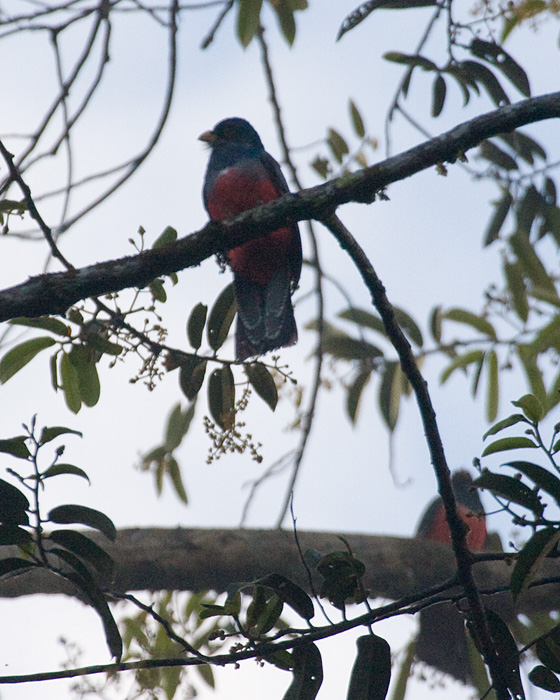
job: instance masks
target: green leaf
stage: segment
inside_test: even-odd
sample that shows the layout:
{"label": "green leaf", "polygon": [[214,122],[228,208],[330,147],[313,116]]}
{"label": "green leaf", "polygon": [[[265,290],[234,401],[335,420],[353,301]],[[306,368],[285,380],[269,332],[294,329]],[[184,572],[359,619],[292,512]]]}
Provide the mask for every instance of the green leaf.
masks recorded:
{"label": "green leaf", "polygon": [[481,362],[484,358],[484,352],[481,350],[471,350],[462,355],[457,355],[453,360],[443,371],[440,377],[440,382],[441,384],[445,383],[452,373],[459,369],[465,369],[470,365],[477,362]]}
{"label": "green leaf", "polygon": [[515,602],[519,597],[528,587],[534,578],[541,563],[556,545],[560,539],[560,530],[550,527],[546,527],[536,532],[524,546],[517,556],[515,562],[511,578],[510,589]]}
{"label": "green leaf", "polygon": [[351,384],[347,388],[346,411],[352,423],[355,424],[358,416],[362,394],[364,389],[370,381],[372,369],[364,369],[358,373]]}
{"label": "green leaf", "polygon": [[270,588],[280,597],[282,601],[288,605],[299,615],[304,619],[309,620],[313,618],[315,614],[313,602],[309,595],[300,587],[285,577],[279,574],[274,573],[258,579],[254,583]]}
{"label": "green leaf", "polygon": [[449,320],[471,326],[474,329],[494,340],[496,340],[496,333],[492,324],[486,319],[471,312],[464,309],[456,308],[452,308],[443,313],[443,318]]}
{"label": "green leaf", "polygon": [[207,336],[210,347],[215,351],[221,348],[227,338],[229,331],[237,310],[237,304],[235,299],[233,282],[222,290],[210,312],[207,324]]}
{"label": "green leaf", "polygon": [[541,403],[534,394],[526,394],[516,401],[512,401],[512,404],[522,410],[526,418],[533,423],[538,423],[544,416],[545,412]]}
{"label": "green leaf", "polygon": [[0,361],[0,383],[5,383],[13,376],[24,367],[39,353],[43,350],[55,344],[55,340],[47,335],[30,339],[14,347],[5,354]]}
{"label": "green leaf", "polygon": [[[181,443],[188,431],[194,415],[195,407],[195,401],[189,405],[185,411],[181,411],[181,404],[177,403],[172,409],[168,417],[163,448],[162,456],[175,450]],[[143,458],[145,460],[151,458],[156,460],[160,457],[155,456],[155,458],[152,453]]]}
{"label": "green leaf", "polygon": [[180,387],[186,397],[190,401],[194,401],[203,384],[207,366],[207,361],[203,358],[194,356],[190,356],[180,365],[179,376],[179,381]]}
{"label": "green leaf", "polygon": [[486,409],[487,421],[494,421],[498,413],[499,399],[499,382],[498,359],[494,350],[490,350],[485,357],[488,375],[488,386]]}
{"label": "green leaf", "polygon": [[190,345],[197,351],[201,346],[203,332],[207,317],[208,307],[202,303],[198,303],[191,311],[187,324],[187,335]]}
{"label": "green leaf", "polygon": [[26,511],[30,508],[30,502],[22,491],[5,480],[0,479],[0,522],[5,524],[14,525],[23,525],[28,524],[29,519]]}
{"label": "green leaf", "polygon": [[337,36],[337,42],[347,32],[353,29],[365,19],[374,10],[379,8],[388,9],[405,9],[421,7],[429,7],[437,4],[436,0],[386,0],[383,2],[364,2],[355,10],[346,17],[339,30]]}
{"label": "green leaf", "polygon": [[9,323],[13,325],[18,325],[47,331],[67,338],[70,335],[69,328],[65,323],[56,318],[48,316],[42,316],[37,318],[18,317],[10,320]]}
{"label": "green leaf", "polygon": [[213,689],[215,688],[215,680],[213,670],[211,665],[207,664],[200,664],[195,667],[200,675],[207,685]]}
{"label": "green leaf", "polygon": [[323,668],[321,655],[319,650],[315,644],[308,642],[295,646],[292,652],[293,666],[293,678],[291,683],[283,697],[283,700],[315,700],[321,686],[323,679]]}
{"label": "green leaf", "polygon": [[360,112],[355,104],[353,100],[349,99],[349,107],[351,120],[354,131],[358,138],[363,139],[366,133],[365,128],[364,122]]}
{"label": "green leaf", "polygon": [[30,532],[21,528],[16,525],[10,524],[5,525],[3,523],[0,527],[0,545],[24,545],[33,542],[33,538]]}
{"label": "green leaf", "polygon": [[74,465],[62,463],[57,463],[49,468],[41,474],[41,478],[44,479],[65,474],[78,476],[85,479],[91,484],[90,480],[86,472],[80,468]]}
{"label": "green leaf", "polygon": [[159,279],[155,279],[149,284],[149,288],[152,294],[153,300],[164,304],[167,300],[167,294],[164,285],[163,280]]}
{"label": "green leaf", "polygon": [[560,314],[556,314],[551,321],[541,328],[535,336],[533,342],[529,345],[533,352],[539,354],[547,351],[551,349],[558,351],[560,348]]}
{"label": "green leaf", "polygon": [[264,635],[272,629],[277,623],[282,613],[284,604],[283,600],[277,595],[274,593],[266,603],[262,612],[254,625],[255,633],[258,637]]}
{"label": "green leaf", "polygon": [[474,486],[481,489],[487,489],[497,496],[530,510],[538,515],[542,514],[543,508],[539,495],[522,482],[517,479],[508,476],[497,474],[484,470],[481,476],[474,480]]}
{"label": "green leaf", "polygon": [[407,65],[414,68],[419,67],[426,71],[438,71],[438,66],[430,60],[422,56],[406,54],[392,51],[393,52],[388,52],[383,55],[384,59],[391,62]]}
{"label": "green leaf", "polygon": [[107,578],[111,578],[113,573],[114,563],[112,559],[104,550],[91,540],[82,534],[76,531],[63,529],[54,531],[49,534],[49,540],[67,549],[91,565]]}
{"label": "green leaf", "polygon": [[382,321],[380,317],[362,309],[354,307],[350,307],[338,314],[339,318],[353,322],[360,326],[372,329],[386,337],[386,332]]}
{"label": "green leaf", "polygon": [[184,486],[180,469],[177,460],[172,455],[168,455],[165,461],[165,465],[166,471],[169,475],[174,489],[177,495],[182,502],[187,505],[188,503],[188,497]]}
{"label": "green leaf", "polygon": [[519,318],[523,323],[527,322],[530,309],[527,296],[527,289],[525,284],[525,280],[522,267],[518,261],[511,263],[505,260],[504,265],[504,270],[510,299],[512,306]]}
{"label": "green leaf", "polygon": [[36,567],[37,565],[30,561],[21,558],[7,557],[9,558],[0,559],[0,577],[13,572],[18,571],[25,569]]}
{"label": "green leaf", "polygon": [[377,358],[383,356],[382,351],[377,347],[365,341],[355,339],[339,331],[328,331],[324,334],[323,341],[323,351],[338,359],[353,360],[361,360]]}
{"label": "green leaf", "polygon": [[508,417],[499,421],[492,426],[483,436],[483,440],[490,436],[495,434],[520,422],[527,422],[526,418],[520,414],[513,414]]}
{"label": "green leaf", "polygon": [[502,196],[498,201],[494,202],[494,212],[487,227],[484,237],[484,246],[488,246],[493,242],[498,239],[499,235],[513,202],[513,198],[509,190],[503,190]]}
{"label": "green leaf", "polygon": [[80,396],[82,402],[89,407],[95,406],[99,400],[100,396],[100,383],[96,365],[94,361],[90,358],[90,354],[85,347],[74,345],[71,350],[68,356],[77,373],[77,378]]}
{"label": "green leaf", "polygon": [[351,674],[347,697],[347,700],[385,700],[388,691],[391,675],[391,650],[386,640],[374,634],[370,634],[359,637],[356,642],[358,651]]}
{"label": "green leaf", "polygon": [[237,36],[244,49],[250,44],[258,29],[260,21],[260,16],[263,0],[238,0],[239,9],[237,19]]}
{"label": "green leaf", "polygon": [[430,315],[429,324],[431,333],[433,338],[437,343],[441,343],[442,331],[442,311],[441,306],[437,306],[432,309]]}
{"label": "green leaf", "polygon": [[533,247],[526,232],[519,230],[509,238],[509,243],[523,269],[536,288],[541,288],[551,294],[554,299],[558,299],[558,295],[555,285]]}
{"label": "green leaf", "polygon": [[208,399],[210,412],[213,419],[218,426],[224,431],[229,430],[234,426],[235,420],[235,387],[233,373],[228,365],[213,371],[208,382]]}
{"label": "green leaf", "polygon": [[531,439],[524,437],[508,437],[499,439],[487,445],[482,454],[482,456],[487,456],[498,452],[510,450],[530,448],[536,448],[537,446]]}
{"label": "green leaf", "polygon": [[68,504],[53,508],[48,514],[47,518],[52,522],[58,524],[62,524],[79,523],[95,529],[103,533],[109,540],[116,541],[117,532],[112,520],[104,514],[96,510],[79,505]]}
{"label": "green leaf", "polygon": [[525,700],[524,690],[522,686],[519,668],[520,659],[516,643],[506,624],[497,613],[490,609],[485,607],[484,610],[489,630],[493,640],[501,667],[501,669],[504,674],[506,683],[512,697],[518,700]]}
{"label": "green leaf", "polygon": [[0,452],[10,454],[16,458],[27,459],[31,456],[26,444],[27,436],[18,436],[13,438],[5,439],[0,440]]}
{"label": "green leaf", "polygon": [[532,684],[547,691],[556,693],[560,692],[560,681],[556,675],[549,669],[541,665],[537,665],[529,672],[528,677]]}
{"label": "green leaf", "polygon": [[272,2],[273,8],[276,13],[282,34],[290,46],[293,44],[296,34],[296,25],[294,16],[294,12],[287,2],[277,2],[273,3]]}
{"label": "green leaf", "polygon": [[432,117],[437,118],[441,113],[445,102],[446,94],[446,84],[445,80],[441,74],[438,74],[433,82],[432,95]]}
{"label": "green leaf", "polygon": [[334,157],[338,163],[342,163],[345,155],[349,154],[349,148],[347,143],[340,133],[329,127],[327,138],[327,143]]}
{"label": "green leaf", "polygon": [[532,394],[536,396],[541,405],[542,412],[542,405],[546,405],[547,399],[547,395],[542,373],[537,364],[537,355],[529,345],[518,344],[517,348],[517,352],[525,372]]}
{"label": "green leaf", "polygon": [[152,249],[156,249],[164,246],[177,240],[178,235],[176,230],[170,226],[167,226],[157,239],[156,239],[152,245]]}
{"label": "green leaf", "polygon": [[532,480],[538,488],[541,488],[552,496],[558,505],[560,505],[560,479],[546,469],[536,464],[530,462],[517,460],[509,462],[502,465],[511,467],[517,470]]}
{"label": "green leaf", "polygon": [[387,362],[384,369],[383,368],[379,392],[379,405],[382,416],[386,425],[390,432],[394,432],[398,419],[400,402],[403,386],[403,374],[399,362]]}
{"label": "green leaf", "polygon": [[259,396],[268,404],[272,411],[275,410],[278,400],[278,391],[273,376],[265,366],[260,363],[255,363],[245,366],[245,371],[251,385]]}
{"label": "green leaf", "polygon": [[65,400],[68,407],[72,412],[77,414],[81,408],[81,400],[78,373],[67,353],[63,352],[61,355],[60,366],[60,374]]}
{"label": "green leaf", "polygon": [[75,430],[62,426],[55,426],[51,427],[47,427],[43,428],[39,442],[42,446],[43,445],[64,434],[70,434],[77,435],[83,438],[83,434],[79,431]]}

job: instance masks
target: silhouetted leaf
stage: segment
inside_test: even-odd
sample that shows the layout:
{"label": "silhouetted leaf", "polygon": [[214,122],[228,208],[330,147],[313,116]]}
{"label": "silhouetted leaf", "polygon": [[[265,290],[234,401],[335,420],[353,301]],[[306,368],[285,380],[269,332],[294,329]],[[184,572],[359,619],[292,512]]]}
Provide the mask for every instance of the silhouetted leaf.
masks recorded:
{"label": "silhouetted leaf", "polygon": [[392,51],[384,54],[383,58],[388,61],[413,67],[419,67],[426,71],[432,71],[437,72],[438,68],[435,63],[423,56],[406,54]]}
{"label": "silhouetted leaf", "polygon": [[386,425],[391,433],[395,428],[397,423],[403,386],[403,374],[399,362],[387,362],[382,372],[379,394],[379,405],[382,416]]}
{"label": "silhouetted leaf", "polygon": [[31,561],[19,558],[10,557],[8,558],[0,559],[0,577],[13,572],[38,566]]}
{"label": "silhouetted leaf", "polygon": [[537,531],[523,547],[516,558],[511,578],[510,589],[515,601],[523,591],[525,591],[534,578],[539,566],[542,561],[556,545],[560,539],[560,530],[551,527],[547,527]]}
{"label": "silhouetted leaf", "polygon": [[556,625],[545,638],[538,641],[535,647],[535,651],[538,658],[546,667],[556,673],[560,673],[560,626]]}
{"label": "silhouetted leaf", "polygon": [[363,139],[365,136],[365,128],[364,124],[363,119],[360,112],[355,104],[353,100],[349,100],[349,106],[351,119],[354,130],[359,139]]}
{"label": "silhouetted leaf", "polygon": [[363,3],[355,10],[347,16],[341,26],[337,35],[337,41],[347,32],[353,29],[365,19],[370,13],[379,8],[388,9],[405,9],[421,7],[429,7],[437,4],[436,0],[370,0]]}
{"label": "silhouetted leaf", "polygon": [[162,457],[167,453],[171,452],[177,448],[181,443],[188,431],[195,411],[195,401],[187,407],[185,411],[182,411],[180,402],[172,408],[167,421],[163,449],[161,454],[156,456],[152,453],[144,457],[144,460],[151,458],[156,460]]}
{"label": "silhouetted leaf", "polygon": [[188,504],[188,497],[183,482],[181,473],[178,462],[172,455],[168,455],[165,461],[166,470],[169,475],[175,491],[180,500],[185,504]]}
{"label": "silhouetted leaf", "polygon": [[33,542],[33,538],[30,532],[16,525],[10,524],[2,524],[0,527],[0,545],[21,545]]}
{"label": "silhouetted leaf", "polygon": [[213,419],[218,426],[223,430],[228,430],[233,427],[235,419],[235,388],[233,375],[230,366],[225,366],[213,371],[208,382],[208,399],[210,412]]}
{"label": "silhouetted leaf", "polygon": [[50,467],[44,472],[42,473],[41,478],[44,479],[65,474],[70,475],[75,475],[85,479],[91,484],[90,480],[86,472],[80,468],[74,465],[63,463],[57,463]]}
{"label": "silhouetted leaf", "polygon": [[512,414],[512,415],[495,423],[483,436],[483,440],[484,439],[499,432],[520,422],[527,422],[526,418],[520,414]]}
{"label": "silhouetted leaf", "polygon": [[560,681],[556,675],[549,669],[541,665],[537,665],[529,672],[528,677],[532,684],[547,691],[556,693],[560,692]]}
{"label": "silhouetted leaf", "polygon": [[530,88],[527,75],[523,68],[500,46],[494,43],[475,38],[472,42],[470,48],[473,55],[486,60],[496,66],[512,83],[525,97],[530,97]]}
{"label": "silhouetted leaf", "polygon": [[79,431],[75,430],[62,426],[55,426],[51,427],[47,427],[43,428],[39,441],[40,444],[43,445],[62,435],[67,434],[77,435],[83,438],[83,434]]}
{"label": "silhouetted leaf", "polygon": [[278,400],[278,394],[274,378],[266,367],[260,363],[255,363],[245,366],[245,371],[251,385],[259,396],[268,404],[272,411],[275,410]]}
{"label": "silhouetted leaf", "polygon": [[521,264],[517,261],[513,263],[506,261],[504,263],[504,272],[506,277],[508,290],[512,306],[518,316],[523,323],[526,323],[529,313],[529,305],[527,295],[527,290]]}
{"label": "silhouetted leaf", "polygon": [[432,117],[437,117],[440,115],[444,105],[446,96],[446,83],[441,73],[436,76],[433,84],[432,93]]}
{"label": "silhouetted leaf", "polygon": [[309,620],[313,618],[315,613],[312,599],[304,590],[285,577],[279,574],[274,573],[258,579],[255,583],[271,588],[275,593],[299,615],[304,619]]}
{"label": "silhouetted leaf", "polygon": [[545,491],[552,496],[558,505],[560,505],[560,480],[553,473],[538,465],[527,461],[512,461],[501,466],[510,466],[522,473],[533,481],[537,487]]}
{"label": "silhouetted leaf", "polygon": [[352,423],[356,422],[358,415],[363,391],[369,382],[372,370],[370,369],[364,369],[358,373],[352,382],[347,388],[346,411]]}
{"label": "silhouetted leaf", "polygon": [[110,579],[113,573],[114,563],[111,557],[99,546],[87,537],[76,531],[63,529],[54,531],[49,534],[49,539],[53,542],[69,550],[77,556],[89,563],[102,574]]}
{"label": "silhouetted leaf", "polygon": [[497,613],[490,609],[485,607],[485,614],[489,631],[493,640],[501,667],[508,688],[513,698],[517,700],[524,700],[525,697],[520,675],[519,666],[520,661],[517,646],[513,637],[506,624]]}
{"label": "silhouetted leaf", "polygon": [[189,356],[181,363],[179,374],[179,381],[181,389],[188,400],[193,401],[196,397],[203,384],[207,366],[207,360],[203,358],[195,356]]}
{"label": "silhouetted leaf", "polygon": [[27,436],[18,436],[13,438],[5,439],[0,440],[0,452],[9,454],[17,458],[26,459],[30,458],[30,453],[26,444]]}
{"label": "silhouetted leaf", "polygon": [[237,304],[235,300],[233,282],[224,288],[218,297],[210,312],[207,324],[207,333],[208,343],[215,352],[221,347],[227,338],[229,331],[237,310]]}
{"label": "silhouetted leaf", "polygon": [[349,148],[347,143],[340,133],[331,128],[328,130],[327,143],[334,157],[338,163],[342,163],[344,156],[349,153]]}
{"label": "silhouetted leaf", "polygon": [[373,634],[369,634],[357,638],[357,654],[352,671],[346,700],[385,700],[388,691],[391,675],[391,651],[388,643],[382,638]]}
{"label": "silhouetted leaf", "polygon": [[69,327],[63,322],[56,318],[48,316],[40,316],[42,317],[34,318],[19,317],[10,320],[9,323],[13,325],[18,325],[43,330],[65,337],[69,337]]}
{"label": "silhouetted leaf", "polygon": [[519,168],[514,158],[494,144],[496,143],[489,140],[484,140],[479,145],[479,155],[498,167],[507,171],[511,171]]}
{"label": "silhouetted leaf", "polygon": [[321,686],[323,679],[323,668],[321,655],[319,650],[315,644],[311,643],[304,643],[297,646],[292,650],[293,668],[293,679],[288,689],[283,697],[283,700],[315,700]]}
{"label": "silhouetted leaf", "polygon": [[474,485],[478,488],[487,489],[497,496],[526,508],[538,515],[542,513],[543,507],[539,495],[522,482],[517,479],[507,476],[490,472],[485,470],[480,477],[474,480]]}
{"label": "silhouetted leaf", "polygon": [[54,507],[48,514],[47,518],[52,522],[58,524],[62,524],[79,523],[95,529],[103,533],[110,541],[115,541],[117,534],[115,526],[109,517],[99,511],[84,506],[71,504]]}
{"label": "silhouetted leaf", "polygon": [[29,501],[25,495],[21,490],[5,480],[0,479],[0,523],[12,525],[26,525],[30,521],[26,511],[31,507]]}
{"label": "silhouetted leaf", "polygon": [[5,383],[13,376],[24,367],[41,351],[55,344],[55,340],[51,337],[45,336],[41,336],[25,341],[9,350],[0,361],[0,383]]}
{"label": "silhouetted leaf", "polygon": [[510,101],[495,75],[484,65],[476,61],[467,60],[460,63],[464,72],[474,81],[482,85],[491,99],[497,107],[510,104]]}
{"label": "silhouetted leaf", "polygon": [[187,324],[187,336],[190,344],[196,351],[201,347],[202,337],[207,316],[208,307],[202,303],[198,303],[191,311]]}

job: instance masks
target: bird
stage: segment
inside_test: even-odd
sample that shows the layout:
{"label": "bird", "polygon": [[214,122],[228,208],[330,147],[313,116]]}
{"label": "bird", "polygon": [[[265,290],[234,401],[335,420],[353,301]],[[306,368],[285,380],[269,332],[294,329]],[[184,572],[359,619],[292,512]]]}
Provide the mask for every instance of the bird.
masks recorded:
{"label": "bird", "polygon": [[[417,659],[450,675],[464,683],[469,683],[471,679],[469,652],[463,615],[453,606],[447,603],[433,606],[420,611],[420,622],[415,651]],[[459,470],[452,475],[452,484],[457,504],[458,513],[469,529],[467,536],[467,545],[473,551],[482,551],[485,547],[487,536],[486,521],[482,504],[471,476],[466,470]],[[417,537],[451,545],[451,535],[441,498],[437,498],[429,504],[421,519],[416,533]]]}
{"label": "bird", "polygon": [[[242,361],[297,343],[297,329],[291,299],[299,281],[302,263],[302,250],[298,224],[290,224],[239,246],[225,251],[225,257],[233,273],[233,283],[238,312],[235,347],[237,360]],[[248,121],[237,117],[221,120],[212,130],[204,132],[198,139],[208,144],[211,150],[203,187],[203,202],[211,220],[224,221],[253,208],[279,198],[290,190],[276,160],[266,152],[258,133]]]}

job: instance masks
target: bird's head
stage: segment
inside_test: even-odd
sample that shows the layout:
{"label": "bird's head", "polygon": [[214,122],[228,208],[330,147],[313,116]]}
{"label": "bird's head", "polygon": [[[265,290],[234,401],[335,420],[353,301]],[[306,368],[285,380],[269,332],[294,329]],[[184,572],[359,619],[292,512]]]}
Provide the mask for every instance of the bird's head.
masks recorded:
{"label": "bird's head", "polygon": [[199,140],[208,144],[210,148],[218,148],[225,145],[240,144],[260,148],[264,148],[259,136],[250,123],[243,119],[235,117],[226,119],[218,123],[213,130],[207,131],[200,135]]}

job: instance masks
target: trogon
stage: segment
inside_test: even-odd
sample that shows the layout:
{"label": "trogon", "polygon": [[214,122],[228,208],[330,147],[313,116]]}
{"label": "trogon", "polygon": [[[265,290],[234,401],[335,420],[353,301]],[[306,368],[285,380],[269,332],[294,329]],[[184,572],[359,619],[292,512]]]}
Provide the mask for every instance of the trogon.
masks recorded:
{"label": "trogon", "polygon": [[[235,294],[238,310],[236,334],[236,358],[241,360],[262,355],[267,352],[297,343],[297,331],[291,299],[300,277],[302,258],[300,234],[297,224],[291,224],[225,252],[226,259],[233,272]],[[288,186],[277,162],[265,151],[259,135],[245,119],[229,118],[218,123],[213,129],[202,134],[199,138],[210,146],[211,150],[203,188],[204,204],[212,220],[224,221],[252,208],[279,198],[288,191]]]}
{"label": "trogon", "polygon": [[[470,665],[464,618],[455,607],[447,603],[442,603],[420,611],[420,623],[415,652],[417,659],[448,674],[465,683],[470,682]],[[461,470],[452,474],[452,483],[459,514],[468,527],[467,544],[472,551],[482,551],[485,547],[487,535],[486,521],[482,504],[471,477],[467,471]],[[451,545],[451,535],[446,519],[442,500],[439,496],[427,508],[417,529],[417,537]]]}

